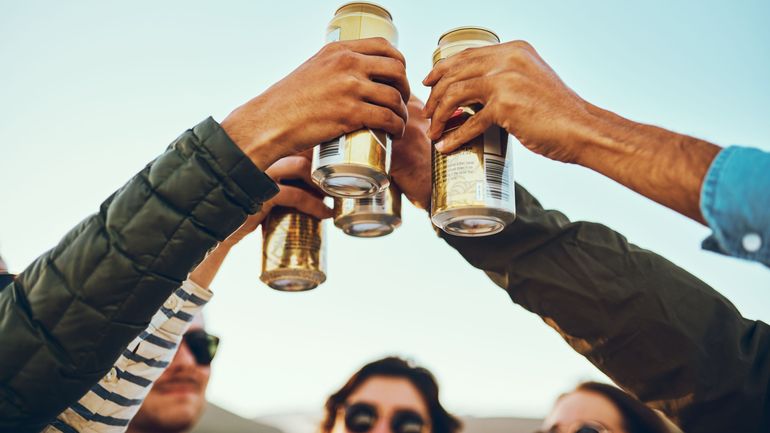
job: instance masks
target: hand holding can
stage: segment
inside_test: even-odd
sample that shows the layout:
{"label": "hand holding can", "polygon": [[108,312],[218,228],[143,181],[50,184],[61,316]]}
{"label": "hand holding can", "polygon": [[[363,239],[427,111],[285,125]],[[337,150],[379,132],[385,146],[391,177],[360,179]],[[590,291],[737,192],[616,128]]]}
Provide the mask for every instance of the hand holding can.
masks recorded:
{"label": "hand holding can", "polygon": [[[344,134],[316,146],[313,157],[313,180],[326,193],[335,197],[370,197],[388,188],[391,151],[391,135],[400,136],[403,130],[395,134],[391,131],[367,127],[362,129]],[[394,45],[397,43],[397,33],[389,12],[380,6],[364,2],[357,2],[344,5],[337,10],[327,29],[327,42],[342,41],[353,41],[365,38],[381,38]],[[409,89],[405,79],[400,77],[401,72],[405,74],[404,64],[398,65],[390,60],[390,65],[383,63],[381,69],[372,72],[369,77],[372,81],[366,85],[374,90],[370,95],[371,101],[376,104],[382,103],[389,107],[399,106],[406,121],[406,106],[404,101],[409,101]],[[329,101],[335,107],[337,101]],[[394,79],[394,74],[399,76]]]}
{"label": "hand holding can", "polygon": [[[461,236],[485,236],[500,232],[515,219],[515,203],[512,153],[509,148],[509,135],[502,127],[492,124],[476,132],[452,152],[444,153],[435,148],[438,143],[434,142],[432,166],[433,187],[431,197],[431,219],[435,225],[450,234]],[[441,36],[433,57],[434,65],[469,48],[488,46],[499,43],[499,38],[491,31],[475,27],[464,27],[449,31]],[[438,142],[447,134],[466,125],[476,125],[478,117],[486,110],[479,104],[471,104],[464,106],[454,107],[451,116],[442,123],[443,130]]]}
{"label": "hand holding can", "polygon": [[350,132],[365,129],[380,131],[397,136],[402,135],[408,112],[403,100],[409,96],[409,87],[406,77],[404,57],[386,40],[379,37],[330,43],[286,77],[256,97],[234,110],[221,124],[226,133],[260,169],[264,170],[282,157],[300,153],[318,144]]}

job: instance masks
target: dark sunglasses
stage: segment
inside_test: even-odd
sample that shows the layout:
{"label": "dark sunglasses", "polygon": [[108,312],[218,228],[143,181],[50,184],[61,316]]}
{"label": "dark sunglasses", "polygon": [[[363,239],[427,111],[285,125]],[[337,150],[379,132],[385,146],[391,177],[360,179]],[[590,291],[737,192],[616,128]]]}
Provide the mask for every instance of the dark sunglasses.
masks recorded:
{"label": "dark sunglasses", "polygon": [[[377,422],[378,416],[377,410],[373,405],[365,403],[356,403],[345,407],[344,419],[347,430],[356,433],[366,433],[372,430]],[[425,423],[423,419],[417,412],[410,410],[397,410],[391,418],[390,423],[390,429],[392,433],[422,433]]]}
{"label": "dark sunglasses", "polygon": [[198,365],[210,365],[217,351],[220,340],[219,338],[206,332],[205,330],[199,329],[186,332],[183,337],[183,340],[187,345],[190,351],[193,355]]}

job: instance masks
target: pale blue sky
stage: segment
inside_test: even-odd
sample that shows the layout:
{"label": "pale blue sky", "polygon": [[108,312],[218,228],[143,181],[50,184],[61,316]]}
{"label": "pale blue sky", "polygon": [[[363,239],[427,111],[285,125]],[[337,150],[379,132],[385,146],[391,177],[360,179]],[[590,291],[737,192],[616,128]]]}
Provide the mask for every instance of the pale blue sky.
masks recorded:
{"label": "pale blue sky", "polygon": [[[3,165],[0,180],[4,194],[0,211],[0,252],[17,272],[54,244],[73,225],[98,209],[100,202],[160,153],[176,135],[209,115],[221,121],[229,111],[274,83],[319,49],[327,22],[340,1],[222,1],[44,2],[0,2],[0,144]],[[329,280],[314,292],[294,295],[274,292],[259,282],[260,240],[257,234],[233,251],[213,287],[216,295],[207,309],[210,329],[223,337],[222,351],[214,365],[210,399],[245,416],[275,412],[319,409],[326,396],[363,362],[391,352],[409,356],[433,369],[441,380],[447,406],[458,413],[481,415],[543,415],[556,395],[583,379],[603,377],[536,317],[511,303],[505,294],[435,237],[424,214],[407,206],[402,229],[379,241],[351,239],[334,230],[329,238]],[[504,40],[528,39],[571,87],[589,101],[633,119],[659,125],[725,145],[737,143],[770,150],[770,6],[767,2],[651,1],[633,3],[613,1],[381,1],[394,15],[414,92],[424,98],[429,92],[419,84],[427,72],[438,35],[459,25],[481,25],[495,30]],[[662,254],[726,294],[747,318],[770,321],[770,271],[760,266],[701,251],[699,245],[708,230],[583,168],[563,165],[536,156],[516,145],[515,177],[550,207],[557,207],[573,218],[602,222],[627,235],[631,241]]]}

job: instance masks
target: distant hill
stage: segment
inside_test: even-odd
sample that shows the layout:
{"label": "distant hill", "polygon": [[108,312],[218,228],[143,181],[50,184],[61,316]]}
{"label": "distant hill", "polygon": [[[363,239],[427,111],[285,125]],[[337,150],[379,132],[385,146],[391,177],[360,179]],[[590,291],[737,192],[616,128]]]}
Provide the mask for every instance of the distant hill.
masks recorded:
{"label": "distant hill", "polygon": [[[315,433],[320,419],[320,413],[301,413],[268,415],[252,420],[241,417],[213,404],[208,404],[201,421],[191,433]],[[542,421],[538,419],[504,417],[490,418],[462,417],[464,426],[463,433],[531,433],[539,428]]]}

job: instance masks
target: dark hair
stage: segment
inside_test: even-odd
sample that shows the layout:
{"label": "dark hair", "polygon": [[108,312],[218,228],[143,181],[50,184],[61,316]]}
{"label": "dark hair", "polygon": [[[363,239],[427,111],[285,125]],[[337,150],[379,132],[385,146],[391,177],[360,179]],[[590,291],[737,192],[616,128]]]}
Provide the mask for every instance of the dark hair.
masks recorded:
{"label": "dark hair", "polygon": [[440,403],[438,384],[432,373],[423,367],[416,366],[398,357],[387,357],[365,365],[350,378],[340,390],[330,396],[325,405],[325,417],[321,425],[321,432],[329,433],[333,428],[338,410],[344,404],[351,394],[367,380],[377,376],[406,378],[415,386],[422,396],[429,410],[433,433],[453,433],[458,432],[461,426],[461,422],[445,410]]}
{"label": "dark hair", "polygon": [[596,393],[610,400],[622,415],[625,430],[629,433],[669,433],[669,429],[659,415],[652,409],[634,397],[620,389],[612,385],[596,382],[586,382],[577,386],[575,391],[583,391]]}

